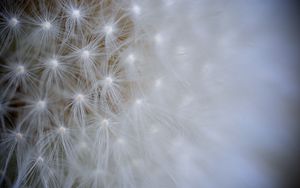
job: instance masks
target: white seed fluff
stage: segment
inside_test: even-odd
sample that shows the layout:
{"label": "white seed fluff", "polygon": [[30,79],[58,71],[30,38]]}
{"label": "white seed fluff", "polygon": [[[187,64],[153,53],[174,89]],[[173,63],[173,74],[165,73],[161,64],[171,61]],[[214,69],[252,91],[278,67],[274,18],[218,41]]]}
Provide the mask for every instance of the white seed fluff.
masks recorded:
{"label": "white seed fluff", "polygon": [[106,34],[107,35],[111,35],[114,31],[114,29],[112,25],[106,25],[104,28],[104,30]]}
{"label": "white seed fluff", "polygon": [[72,16],[75,18],[79,18],[80,16],[80,10],[76,9],[75,8],[72,12]]}
{"label": "white seed fluff", "polygon": [[14,17],[9,20],[9,25],[12,27],[14,27],[18,25],[19,23],[18,19]]}
{"label": "white seed fluff", "polygon": [[50,22],[48,21],[45,22],[41,24],[43,25],[41,25],[44,30],[50,30],[52,26]]}
{"label": "white seed fluff", "polygon": [[291,187],[285,179],[289,172],[297,172],[297,139],[300,84],[298,78],[299,59],[297,35],[300,27],[296,28],[291,4],[278,1],[193,0],[0,0],[0,187],[25,188],[207,188],[262,188]]}

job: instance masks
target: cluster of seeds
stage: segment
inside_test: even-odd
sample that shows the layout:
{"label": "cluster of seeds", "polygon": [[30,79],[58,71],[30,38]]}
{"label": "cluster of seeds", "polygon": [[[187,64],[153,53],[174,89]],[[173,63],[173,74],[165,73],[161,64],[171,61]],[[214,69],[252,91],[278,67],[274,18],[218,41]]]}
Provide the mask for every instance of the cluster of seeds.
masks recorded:
{"label": "cluster of seeds", "polygon": [[[0,50],[1,58],[1,76],[0,80],[1,88],[0,100],[1,140],[1,178],[0,182],[3,186],[58,187],[131,187],[137,184],[133,173],[138,173],[136,161],[145,158],[148,154],[143,153],[143,134],[155,129],[154,123],[165,123],[169,126],[170,120],[166,118],[161,119],[147,107],[144,93],[150,85],[145,81],[152,79],[143,74],[142,65],[149,62],[143,61],[144,56],[154,55],[150,52],[154,45],[144,37],[150,33],[145,32],[144,25],[139,24],[142,20],[142,9],[138,4],[125,1],[96,0],[86,1],[57,0],[55,1],[5,1],[1,2],[2,10],[0,17],[1,45]],[[145,160],[148,164],[142,165],[154,165],[150,160]],[[147,49],[150,53],[143,53]],[[156,87],[161,84],[157,82]],[[159,113],[158,108],[155,112]]]}
{"label": "cluster of seeds", "polygon": [[270,2],[223,0],[0,0],[0,187],[61,188],[195,188],[275,187],[281,179],[278,174],[282,173],[286,158],[292,156],[292,134],[296,120],[294,116],[297,102],[295,95],[298,91],[294,73],[297,56],[290,37],[287,21],[282,15],[285,9],[280,2]]}

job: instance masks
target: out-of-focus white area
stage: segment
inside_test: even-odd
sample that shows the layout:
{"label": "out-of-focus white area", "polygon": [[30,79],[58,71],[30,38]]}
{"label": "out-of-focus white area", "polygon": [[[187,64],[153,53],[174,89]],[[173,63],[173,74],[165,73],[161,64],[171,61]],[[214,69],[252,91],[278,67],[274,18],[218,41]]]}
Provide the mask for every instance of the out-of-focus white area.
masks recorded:
{"label": "out-of-focus white area", "polygon": [[177,116],[182,126],[186,132],[183,140],[178,141],[181,146],[175,146],[171,156],[176,156],[176,170],[174,174],[178,187],[249,187],[263,188],[284,186],[287,177],[292,169],[284,165],[296,163],[297,150],[298,120],[297,116],[299,100],[298,65],[299,58],[296,43],[289,34],[297,27],[289,22],[289,7],[284,2],[272,1],[175,1],[158,10],[162,16],[149,16],[149,20],[158,25],[159,34],[155,37],[157,45],[158,61],[162,62],[167,70],[173,69],[166,76],[173,85],[166,83],[162,87],[170,87],[162,94],[166,103],[175,104],[182,100]]}

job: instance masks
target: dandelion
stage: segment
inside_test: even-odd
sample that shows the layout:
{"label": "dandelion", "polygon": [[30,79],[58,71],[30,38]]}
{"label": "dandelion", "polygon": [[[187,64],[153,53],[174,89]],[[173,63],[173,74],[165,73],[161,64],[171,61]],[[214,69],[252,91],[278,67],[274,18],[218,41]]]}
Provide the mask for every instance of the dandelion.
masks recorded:
{"label": "dandelion", "polygon": [[293,13],[279,3],[253,1],[238,3],[230,1],[188,0],[139,1],[131,0],[36,0],[30,1],[0,0],[0,187],[91,188],[147,188],[160,187],[167,188],[214,187],[274,187],[285,184],[283,174],[295,163],[292,159],[286,162],[286,158],[296,156],[292,149],[296,129],[298,102],[296,95],[298,88],[296,70],[298,56],[295,52],[294,32],[285,12]]}

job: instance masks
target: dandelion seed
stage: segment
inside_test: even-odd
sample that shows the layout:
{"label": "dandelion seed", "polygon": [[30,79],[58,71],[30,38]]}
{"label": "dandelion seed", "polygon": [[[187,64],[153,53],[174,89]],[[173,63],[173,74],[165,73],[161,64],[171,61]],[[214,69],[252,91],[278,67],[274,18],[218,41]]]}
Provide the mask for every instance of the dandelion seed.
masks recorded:
{"label": "dandelion seed", "polygon": [[104,30],[106,34],[107,35],[111,35],[114,31],[114,29],[112,25],[106,25],[104,28]]}
{"label": "dandelion seed", "polygon": [[[293,80],[294,76],[277,61],[273,67],[273,60],[285,53],[289,56],[284,63],[291,64],[288,60],[295,59],[292,47],[283,44],[289,44],[289,37],[283,38],[267,26],[272,12],[271,6],[248,6],[221,1],[216,2],[188,0],[137,1],[115,0],[56,0],[50,1],[44,0],[25,3],[19,0],[0,0],[0,53],[1,57],[0,70],[0,187],[83,187],[87,188],[106,187],[204,187],[244,185],[248,187],[272,187],[273,181],[268,164],[258,158],[249,157],[261,153],[287,152],[286,148],[276,148],[276,144],[283,146],[292,144],[275,141],[295,140],[285,138],[290,135],[288,130],[278,131],[276,122],[294,122],[291,115],[271,110],[269,103],[275,109],[288,106],[283,101],[293,101],[289,91],[296,91]],[[253,45],[246,45],[250,40],[243,40],[243,33],[250,33]],[[283,87],[263,87],[269,84],[290,83]],[[275,28],[285,19],[276,19],[271,28]],[[218,14],[218,7],[223,7],[227,15]],[[270,55],[270,48],[283,53]],[[260,115],[260,110],[271,111],[266,115]],[[287,94],[279,90],[288,88]],[[251,32],[265,31],[257,35]],[[256,167],[268,167],[263,171]],[[238,178],[223,178],[227,175]],[[263,27],[258,31],[255,26]],[[263,37],[267,32],[269,37]],[[258,13],[253,17],[252,12]]]}
{"label": "dandelion seed", "polygon": [[37,159],[37,162],[39,162],[43,163],[44,161],[43,157],[39,156]]}
{"label": "dandelion seed", "polygon": [[26,69],[25,70],[25,66],[23,65],[18,65],[16,68],[16,73],[19,75],[24,74]]}
{"label": "dandelion seed", "polygon": [[64,127],[59,127],[58,130],[60,134],[64,134],[66,132],[66,128]]}
{"label": "dandelion seed", "polygon": [[83,102],[85,100],[85,96],[82,94],[77,94],[74,98],[75,101],[78,102]]}
{"label": "dandelion seed", "polygon": [[75,18],[79,18],[80,16],[80,11],[78,9],[74,9],[72,12],[72,16]]}
{"label": "dandelion seed", "polygon": [[127,62],[131,64],[135,62],[136,59],[134,54],[130,53],[132,54],[129,54],[127,58]]}
{"label": "dandelion seed", "polygon": [[137,105],[141,105],[143,103],[142,99],[136,99],[135,104]]}
{"label": "dandelion seed", "polygon": [[58,64],[59,66],[58,60],[55,59],[51,59],[49,62],[50,67],[53,69],[57,68]]}
{"label": "dandelion seed", "polygon": [[41,24],[43,25],[41,25],[44,30],[49,30],[52,26],[50,22],[48,21],[45,22]]}
{"label": "dandelion seed", "polygon": [[85,58],[86,59],[90,57],[90,52],[88,50],[84,50],[82,53],[82,58]]}
{"label": "dandelion seed", "polygon": [[105,120],[102,120],[101,125],[105,126],[105,127],[109,125],[109,121],[107,119],[103,119]]}
{"label": "dandelion seed", "polygon": [[39,100],[36,104],[36,108],[39,109],[44,109],[46,106],[46,101],[42,100]]}
{"label": "dandelion seed", "polygon": [[109,76],[105,78],[105,84],[107,85],[111,85],[113,83],[113,79]]}
{"label": "dandelion seed", "polygon": [[17,18],[15,17],[11,18],[9,21],[9,25],[12,27],[16,27],[14,26],[18,25],[19,22]]}
{"label": "dandelion seed", "polygon": [[23,139],[23,135],[22,134],[18,132],[17,134],[16,132],[16,138],[19,140]]}
{"label": "dandelion seed", "polygon": [[134,4],[132,8],[133,13],[136,15],[140,15],[141,11],[141,10],[140,6],[139,6],[135,4]]}

